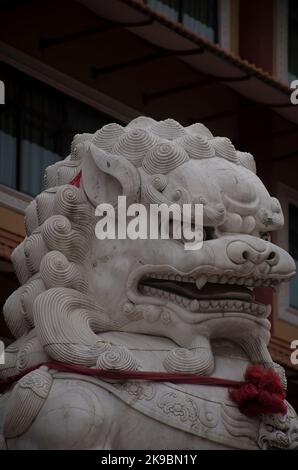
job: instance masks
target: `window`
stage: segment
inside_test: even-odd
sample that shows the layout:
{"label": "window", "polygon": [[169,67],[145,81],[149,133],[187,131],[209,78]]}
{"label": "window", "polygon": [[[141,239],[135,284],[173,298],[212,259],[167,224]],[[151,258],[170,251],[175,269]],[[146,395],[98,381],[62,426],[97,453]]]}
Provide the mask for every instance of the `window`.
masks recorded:
{"label": "window", "polygon": [[109,117],[82,103],[24,74],[5,64],[0,62],[0,79],[5,83],[5,105],[0,106],[0,183],[34,196],[42,190],[42,181],[45,168],[68,155],[71,141],[75,133],[93,132],[110,121]]}
{"label": "window", "polygon": [[217,0],[146,0],[146,2],[149,6],[172,19],[180,22],[185,25],[185,27],[199,34],[212,42],[217,42],[218,38],[218,9]]}
{"label": "window", "polygon": [[294,325],[298,326],[298,191],[280,182],[279,181],[278,186],[277,196],[281,204],[284,217],[284,227],[276,232],[276,243],[282,248],[289,252],[296,264],[296,275],[288,282],[283,282],[279,287],[277,293],[277,315],[279,319]]}
{"label": "window", "polygon": [[291,81],[298,77],[298,16],[298,4],[297,0],[289,0],[288,5],[288,61],[289,81]]}
{"label": "window", "polygon": [[289,228],[289,251],[295,262],[296,266],[296,274],[294,278],[290,281],[289,296],[289,301],[290,307],[297,308],[298,310],[298,207],[291,204],[289,206],[289,222],[288,220]]}

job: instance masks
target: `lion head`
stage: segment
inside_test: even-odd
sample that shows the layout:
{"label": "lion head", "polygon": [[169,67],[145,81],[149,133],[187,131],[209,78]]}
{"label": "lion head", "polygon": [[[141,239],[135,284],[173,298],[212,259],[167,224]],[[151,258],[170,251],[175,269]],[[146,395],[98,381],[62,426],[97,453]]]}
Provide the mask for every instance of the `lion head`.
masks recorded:
{"label": "lion head", "polygon": [[[283,216],[278,200],[271,197],[256,174],[256,167],[252,154],[237,151],[228,138],[214,137],[206,127],[199,123],[186,127],[171,119],[158,122],[148,117],[138,117],[124,127],[114,123],[106,125],[93,134],[82,134],[74,136],[69,157],[46,169],[45,189],[27,208],[25,221],[27,236],[13,253],[12,259],[21,287],[10,296],[4,307],[5,320],[17,340],[6,350],[6,364],[0,373],[9,375],[50,358],[61,361],[105,368],[138,369],[142,360],[133,353],[133,337],[143,338],[144,343],[162,339],[168,352],[163,362],[163,368],[170,370],[185,370],[208,374],[214,370],[214,358],[210,342],[220,337],[238,343],[252,362],[271,362],[266,346],[270,338],[269,307],[255,301],[253,289],[260,286],[277,286],[294,274],[295,266],[291,256],[270,241],[270,232],[283,226]],[[95,207],[104,201],[117,208],[117,197],[125,194],[128,204],[141,203],[148,207],[151,203],[204,204],[204,242],[200,251],[186,251],[180,240],[132,240],[128,239],[98,240],[95,235]],[[195,357],[188,352],[194,349],[201,351]]]}

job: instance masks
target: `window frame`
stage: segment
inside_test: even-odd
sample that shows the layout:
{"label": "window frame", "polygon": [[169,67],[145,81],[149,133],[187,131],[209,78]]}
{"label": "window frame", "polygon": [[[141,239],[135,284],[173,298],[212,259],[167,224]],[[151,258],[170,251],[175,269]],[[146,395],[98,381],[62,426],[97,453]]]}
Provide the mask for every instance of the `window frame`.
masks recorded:
{"label": "window frame", "polygon": [[[232,9],[231,0],[217,0],[218,4],[217,5],[217,11],[218,13],[217,18],[217,22],[216,41],[213,41],[218,44],[223,48],[227,50],[231,50],[231,30],[230,32],[231,24],[231,15]],[[179,21],[183,26],[187,28],[183,23],[181,18],[179,18],[179,11],[178,13],[178,19],[173,21]],[[153,6],[148,5],[147,0],[143,0],[143,2],[153,9]],[[196,34],[200,34],[193,31]],[[204,39],[209,40],[205,38],[205,36]]]}
{"label": "window frame", "polygon": [[289,59],[288,36],[288,0],[275,0],[275,68],[275,74],[278,79],[283,82],[289,85],[293,80],[298,79],[298,76],[292,75],[290,78],[289,65]]}
{"label": "window frame", "polygon": [[[298,208],[298,191],[290,187],[283,183],[279,182],[278,187],[277,196],[280,202],[284,216],[284,225],[283,229],[279,230],[276,235],[276,244],[288,252],[289,250],[289,205],[292,205]],[[290,305],[290,286],[288,282],[281,284],[277,295],[277,318],[293,325],[298,326],[298,309]]]}
{"label": "window frame", "polygon": [[[139,110],[133,108],[81,82],[69,75],[65,74],[22,51],[12,46],[0,41],[0,61],[15,68],[16,69],[64,94],[81,102],[124,123],[128,123],[141,114]],[[22,192],[4,185],[0,185],[0,205],[9,205],[9,208],[20,211],[20,203],[22,207],[21,211],[24,210],[22,204],[23,200],[31,197]],[[14,196],[7,201],[7,193],[12,194]]]}
{"label": "window frame", "polygon": [[[9,64],[0,60],[0,69],[5,82],[11,86],[12,94],[8,94],[5,106],[0,109],[4,116],[4,121],[8,116],[12,116],[13,124],[13,130],[7,132],[15,138],[15,148],[12,156],[15,161],[13,175],[14,184],[10,185],[10,180],[1,180],[1,185],[26,195],[34,197],[42,191],[42,176],[46,167],[64,159],[69,153],[70,145],[74,135],[80,132],[95,131],[99,127],[113,121],[112,117],[64,93]],[[26,164],[26,155],[25,146],[30,150],[27,156],[27,162],[34,175],[34,168],[41,176],[26,179],[31,172],[24,172],[24,168],[29,168]],[[73,114],[80,118],[76,128],[72,116]],[[38,153],[35,160],[34,146],[38,147]],[[48,161],[44,155],[48,152],[52,157]],[[0,128],[5,130],[5,124]],[[30,191],[31,183],[32,183],[32,191]]]}

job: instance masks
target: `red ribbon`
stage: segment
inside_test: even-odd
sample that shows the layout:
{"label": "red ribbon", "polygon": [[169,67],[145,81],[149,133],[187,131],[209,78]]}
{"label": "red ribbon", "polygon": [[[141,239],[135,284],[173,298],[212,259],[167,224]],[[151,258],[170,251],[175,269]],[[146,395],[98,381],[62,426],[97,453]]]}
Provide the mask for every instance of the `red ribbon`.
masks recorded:
{"label": "red ribbon", "polygon": [[63,372],[73,372],[79,374],[105,379],[128,380],[144,380],[156,382],[169,382],[191,384],[221,386],[230,388],[229,393],[231,399],[238,404],[240,411],[244,414],[250,417],[261,414],[272,413],[286,413],[287,408],[284,402],[285,393],[279,377],[275,371],[271,369],[266,369],[259,365],[253,365],[248,367],[245,374],[245,381],[237,381],[186,373],[150,372],[152,371],[125,371],[96,369],[78,365],[55,362],[46,362],[35,366],[13,376],[5,378],[0,380],[0,393],[4,392],[7,388],[27,374],[43,366]]}

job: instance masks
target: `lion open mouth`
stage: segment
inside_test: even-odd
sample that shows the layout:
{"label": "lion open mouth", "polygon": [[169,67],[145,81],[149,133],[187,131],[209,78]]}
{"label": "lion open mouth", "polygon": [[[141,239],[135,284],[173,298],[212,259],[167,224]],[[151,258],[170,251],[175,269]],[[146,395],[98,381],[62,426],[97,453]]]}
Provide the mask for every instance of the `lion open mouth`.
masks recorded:
{"label": "lion open mouth", "polygon": [[[146,296],[151,296],[163,298],[175,303],[194,313],[221,312],[237,312],[251,314],[258,316],[267,317],[270,313],[270,305],[265,305],[255,301],[254,287],[261,284],[258,282],[249,282],[250,286],[237,285],[238,281],[234,282],[223,283],[208,281],[201,287],[196,280],[189,277],[184,280],[179,276],[167,275],[158,275],[150,274],[142,278],[139,283],[139,289],[140,293]],[[270,282],[266,282],[267,286]]]}
{"label": "lion open mouth", "polygon": [[199,290],[195,283],[174,281],[170,280],[162,280],[151,278],[147,278],[142,283],[142,285],[151,287],[179,295],[191,299],[203,300],[206,299],[236,299],[250,301],[254,300],[254,292],[245,287],[234,285],[227,285],[207,283]]}

